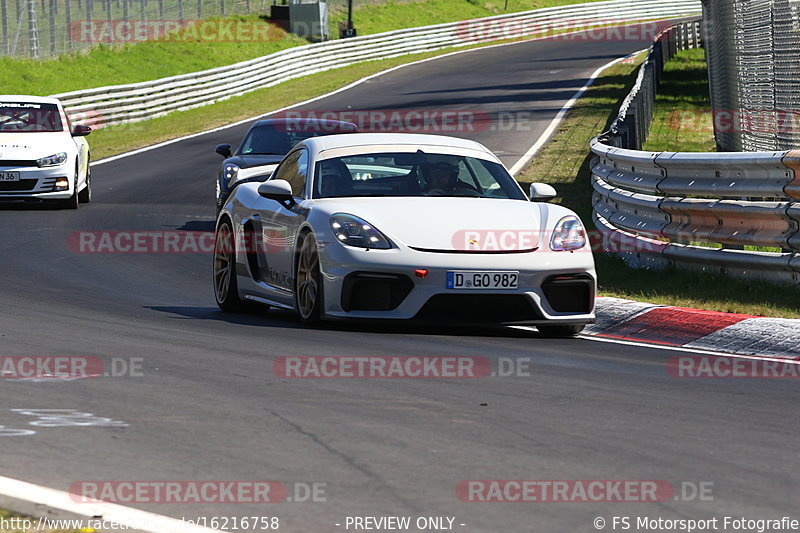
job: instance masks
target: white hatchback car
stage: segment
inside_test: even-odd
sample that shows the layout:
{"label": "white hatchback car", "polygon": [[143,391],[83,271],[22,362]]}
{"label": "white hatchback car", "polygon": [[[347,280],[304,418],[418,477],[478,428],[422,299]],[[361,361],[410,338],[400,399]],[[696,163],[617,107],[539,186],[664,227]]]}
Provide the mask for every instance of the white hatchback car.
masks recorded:
{"label": "white hatchback car", "polygon": [[91,200],[90,147],[84,137],[92,131],[88,126],[72,126],[60,102],[53,98],[16,95],[0,95],[0,201],[30,200],[45,201],[68,208],[77,208],[79,203],[86,203]]}
{"label": "white hatchback car", "polygon": [[322,319],[420,319],[425,321],[514,325],[531,323],[547,336],[571,336],[594,320],[596,280],[592,251],[582,223],[571,210],[543,201],[556,196],[552,186],[533,183],[530,199],[492,152],[476,142],[445,136],[359,133],[312,138],[295,145],[266,182],[238,185],[223,206],[217,222],[217,239],[214,257],[214,285],[217,302],[223,310],[241,310],[256,303],[295,310],[303,321],[312,323]]}

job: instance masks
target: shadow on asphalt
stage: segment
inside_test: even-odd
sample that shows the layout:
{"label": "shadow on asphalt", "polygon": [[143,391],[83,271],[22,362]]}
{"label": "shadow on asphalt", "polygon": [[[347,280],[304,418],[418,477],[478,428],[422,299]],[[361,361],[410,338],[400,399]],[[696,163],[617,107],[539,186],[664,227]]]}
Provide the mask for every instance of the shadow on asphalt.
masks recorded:
{"label": "shadow on asphalt", "polygon": [[327,321],[317,326],[308,326],[301,323],[295,313],[287,310],[273,309],[251,313],[236,313],[224,312],[215,307],[151,306],[146,306],[147,309],[171,315],[175,318],[209,320],[247,326],[256,326],[292,329],[301,329],[397,335],[425,335],[475,337],[530,338],[542,336],[536,331],[499,326],[490,326],[477,324],[461,325],[449,323],[433,324],[414,321],[365,320]]}

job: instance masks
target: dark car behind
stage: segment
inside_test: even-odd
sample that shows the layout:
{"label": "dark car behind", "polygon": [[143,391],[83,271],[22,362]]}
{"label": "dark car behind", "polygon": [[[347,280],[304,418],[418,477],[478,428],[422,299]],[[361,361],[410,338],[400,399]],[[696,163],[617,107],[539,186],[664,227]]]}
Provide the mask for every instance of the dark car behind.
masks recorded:
{"label": "dark car behind", "polygon": [[217,210],[221,208],[235,186],[242,182],[238,179],[239,170],[265,166],[265,174],[272,166],[277,165],[293,146],[305,139],[318,136],[359,132],[358,127],[354,123],[332,120],[308,119],[264,119],[256,122],[251,126],[236,152],[232,152],[231,144],[220,144],[214,150],[225,158],[218,169],[217,178]]}

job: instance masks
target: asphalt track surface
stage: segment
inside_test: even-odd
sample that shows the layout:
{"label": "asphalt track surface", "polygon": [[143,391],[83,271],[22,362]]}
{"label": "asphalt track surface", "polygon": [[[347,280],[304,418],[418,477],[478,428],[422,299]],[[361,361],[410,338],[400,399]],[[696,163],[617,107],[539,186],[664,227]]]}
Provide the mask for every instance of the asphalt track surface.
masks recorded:
{"label": "asphalt track surface", "polygon": [[[30,436],[0,437],[2,475],[62,490],[80,480],[276,480],[291,488],[294,483],[326,483],[325,502],[269,504],[130,504],[134,507],[174,517],[279,516],[282,531],[343,531],[345,516],[452,516],[459,532],[594,531],[593,518],[625,515],[673,518],[706,518],[729,515],[771,518],[797,510],[797,386],[788,380],[680,380],[666,374],[665,361],[680,352],[583,340],[549,340],[529,331],[338,325],[309,330],[284,311],[252,316],[222,313],[213,302],[209,254],[80,254],[69,250],[67,238],[74,231],[133,230],[209,230],[213,228],[213,171],[219,159],[211,150],[217,143],[239,141],[247,126],[238,126],[95,167],[95,202],[74,212],[37,209],[0,210],[1,267],[0,355],[85,355],[103,358],[142,358],[142,376],[40,382],[0,381],[0,426],[36,431]],[[309,109],[476,109],[529,114],[533,119],[527,132],[491,129],[463,133],[494,148],[509,166],[521,155],[594,69],[613,59],[644,47],[642,42],[534,41],[476,51],[404,68],[309,105]],[[484,356],[497,368],[499,358],[530,359],[531,375],[464,380],[286,380],[272,374],[273,360],[287,355],[438,356]],[[468,503],[455,497],[458,483],[470,479],[553,480],[665,480],[680,488],[682,482],[713,483],[712,500],[642,503]],[[28,424],[36,419],[11,410],[69,408],[126,423],[127,427],[36,427]]]}

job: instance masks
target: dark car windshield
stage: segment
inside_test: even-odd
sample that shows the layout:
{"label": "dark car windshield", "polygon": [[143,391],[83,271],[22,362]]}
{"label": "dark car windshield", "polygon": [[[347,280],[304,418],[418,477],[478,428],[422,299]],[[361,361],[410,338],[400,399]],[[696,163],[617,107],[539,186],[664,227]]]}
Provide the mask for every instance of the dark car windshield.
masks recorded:
{"label": "dark car windshield", "polygon": [[376,153],[327,159],[317,162],[314,175],[314,198],[373,196],[450,196],[526,200],[525,195],[503,166],[495,162],[472,157],[419,152],[415,153]]}
{"label": "dark car windshield", "polygon": [[59,132],[64,130],[59,110],[57,105],[44,103],[8,102],[0,102],[0,132]]}
{"label": "dark car windshield", "polygon": [[339,133],[352,133],[351,130],[328,128],[301,128],[294,125],[281,123],[254,127],[249,131],[236,155],[285,155],[298,143],[309,138]]}

